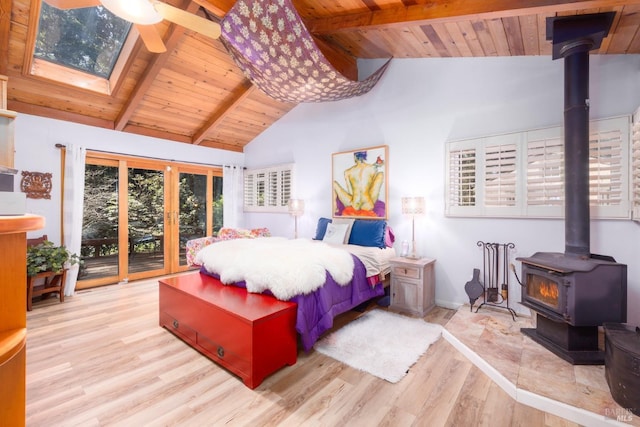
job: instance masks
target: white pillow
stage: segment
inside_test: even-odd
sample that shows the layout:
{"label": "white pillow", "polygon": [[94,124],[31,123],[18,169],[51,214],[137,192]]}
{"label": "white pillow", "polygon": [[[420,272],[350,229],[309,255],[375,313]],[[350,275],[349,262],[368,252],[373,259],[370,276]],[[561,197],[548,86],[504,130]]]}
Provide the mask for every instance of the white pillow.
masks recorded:
{"label": "white pillow", "polygon": [[334,244],[343,244],[346,233],[349,226],[348,224],[338,224],[328,223],[326,231],[323,240],[323,242]]}
{"label": "white pillow", "polygon": [[354,223],[355,219],[351,218],[333,218],[332,223],[335,224],[347,224],[348,226],[347,230],[346,231],[343,243],[348,245],[352,227]]}

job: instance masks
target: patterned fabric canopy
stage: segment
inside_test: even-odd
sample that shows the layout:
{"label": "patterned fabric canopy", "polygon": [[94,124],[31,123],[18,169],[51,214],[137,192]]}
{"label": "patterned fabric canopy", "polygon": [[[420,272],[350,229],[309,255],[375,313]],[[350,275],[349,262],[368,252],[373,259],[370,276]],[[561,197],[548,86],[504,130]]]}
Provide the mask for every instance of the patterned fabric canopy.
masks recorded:
{"label": "patterned fabric canopy", "polygon": [[251,81],[268,95],[280,101],[296,103],[333,101],[358,96],[368,92],[377,82],[384,72],[389,61],[364,81],[355,81],[347,78],[334,68],[318,48],[290,0],[238,0],[221,22],[222,32],[221,39],[236,62]]}

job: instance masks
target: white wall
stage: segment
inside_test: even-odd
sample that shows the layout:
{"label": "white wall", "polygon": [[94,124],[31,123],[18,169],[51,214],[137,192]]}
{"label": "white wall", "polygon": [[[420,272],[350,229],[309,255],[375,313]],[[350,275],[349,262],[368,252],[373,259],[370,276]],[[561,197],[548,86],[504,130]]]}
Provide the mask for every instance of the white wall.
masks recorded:
{"label": "white wall", "polygon": [[56,144],[76,144],[89,149],[187,162],[192,162],[223,165],[228,164],[244,165],[244,154],[208,148],[93,127],[57,120],[23,114],[19,114],[16,120],[15,143],[15,169],[19,169],[14,188],[19,191],[20,171],[52,173],[52,184],[51,199],[27,199],[27,212],[44,216],[46,221],[45,229],[28,233],[30,237],[46,234],[52,242],[60,243],[61,205],[61,150],[55,147]]}
{"label": "white wall", "polygon": [[[513,242],[516,246],[514,256],[529,256],[538,251],[564,252],[564,222],[559,220],[495,219],[465,219],[444,217],[444,171],[445,141],[561,125],[563,120],[563,62],[546,57],[516,57],[508,58],[395,59],[376,87],[369,93],[358,98],[331,103],[299,105],[245,148],[245,165],[250,168],[294,162],[296,166],[296,196],[306,200],[305,214],[299,220],[299,235],[313,237],[317,219],[321,216],[331,217],[331,153],[384,144],[389,145],[389,222],[396,232],[397,242],[411,239],[411,221],[400,214],[400,196],[424,195],[427,199],[429,215],[416,221],[416,232],[421,254],[436,259],[436,300],[439,305],[453,307],[469,301],[463,288],[475,268],[482,268],[482,254],[475,242]],[[640,56],[601,56],[591,55],[590,95],[592,119],[631,114],[640,104]],[[628,265],[628,307],[640,306],[640,269],[636,261],[640,252],[640,224],[629,221],[594,221],[591,226],[591,252],[614,256],[617,261]],[[268,226],[275,235],[293,236],[293,219],[286,214],[254,214],[245,215],[246,226]],[[518,306],[519,291],[512,275],[511,303],[524,313],[528,310]],[[640,310],[629,310],[628,322],[640,323]],[[380,61],[363,61],[361,67],[375,67]],[[514,261],[519,272],[520,263]]]}

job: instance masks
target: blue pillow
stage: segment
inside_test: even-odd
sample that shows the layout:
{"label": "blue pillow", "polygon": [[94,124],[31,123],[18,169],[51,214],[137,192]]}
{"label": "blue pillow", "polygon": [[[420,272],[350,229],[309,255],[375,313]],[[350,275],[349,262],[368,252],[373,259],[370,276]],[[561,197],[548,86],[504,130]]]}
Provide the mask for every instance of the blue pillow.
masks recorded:
{"label": "blue pillow", "polygon": [[322,218],[319,218],[316,230],[316,234],[314,238],[316,240],[323,240],[324,236],[326,232],[327,225],[332,222],[332,219],[326,218],[320,217]]}
{"label": "blue pillow", "polygon": [[385,235],[386,221],[382,220],[355,220],[353,224],[349,240],[349,244],[371,247],[385,248]]}

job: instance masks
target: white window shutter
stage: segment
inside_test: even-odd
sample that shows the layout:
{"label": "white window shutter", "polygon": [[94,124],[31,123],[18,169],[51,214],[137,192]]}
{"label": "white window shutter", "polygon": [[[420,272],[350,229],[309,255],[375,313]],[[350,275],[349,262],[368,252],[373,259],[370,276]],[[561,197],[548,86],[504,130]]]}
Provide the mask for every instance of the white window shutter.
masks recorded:
{"label": "white window shutter", "polygon": [[628,116],[613,119],[593,121],[590,126],[589,155],[589,169],[590,191],[589,197],[592,217],[623,218],[630,218],[629,191],[628,154],[630,121]]}
{"label": "white window shutter", "polygon": [[477,193],[476,195],[477,160],[476,149],[473,142],[465,141],[464,143],[458,144],[451,144],[447,146],[447,174],[445,178],[447,187],[446,210],[447,214],[454,215],[466,212],[476,207]]}
{"label": "white window shutter", "polygon": [[244,205],[245,209],[255,206],[256,196],[256,191],[255,174],[252,172],[245,171],[244,176]]}
{"label": "white window shutter", "polygon": [[[549,128],[447,143],[446,186],[446,214],[454,216],[537,217],[562,218],[564,214],[564,141],[561,127]],[[589,169],[591,218],[630,218],[632,198],[636,218],[640,218],[640,122],[632,151],[630,147],[630,116],[590,121],[589,154]],[[630,162],[633,167],[633,175],[629,171]]]}
{"label": "white window shutter", "polygon": [[244,200],[244,210],[250,212],[288,212],[288,202],[293,190],[293,164],[287,164],[273,167],[245,171],[244,180],[245,195]]}
{"label": "white window shutter", "polygon": [[485,155],[484,162],[484,181],[485,185],[484,192],[484,203],[485,207],[505,207],[516,206],[517,173],[516,168],[516,150],[517,148],[515,144],[503,144],[501,145],[487,145],[484,151]]}
{"label": "white window shutter", "polygon": [[526,178],[526,209],[528,215],[547,217],[557,217],[563,215],[564,195],[564,144],[561,133],[561,128],[558,127],[527,132]]}

